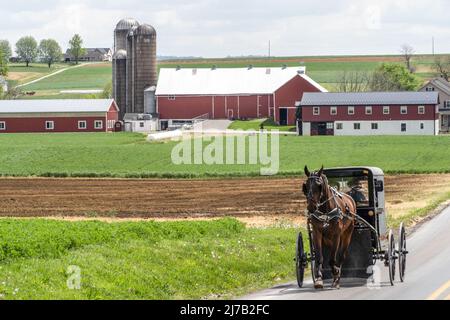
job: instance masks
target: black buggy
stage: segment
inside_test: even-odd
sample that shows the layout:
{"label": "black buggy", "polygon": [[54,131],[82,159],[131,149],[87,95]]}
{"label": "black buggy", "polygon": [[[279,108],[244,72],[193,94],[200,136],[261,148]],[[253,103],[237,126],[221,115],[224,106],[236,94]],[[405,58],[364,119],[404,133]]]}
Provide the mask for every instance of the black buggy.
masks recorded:
{"label": "black buggy", "polygon": [[[356,224],[347,258],[342,269],[342,278],[357,278],[368,279],[374,275],[374,267],[377,261],[382,261],[389,270],[390,284],[394,285],[397,261],[399,268],[399,276],[402,283],[405,278],[407,249],[406,244],[406,231],[402,222],[399,230],[397,246],[395,241],[394,232],[387,230],[387,213],[385,208],[384,175],[382,169],[370,167],[351,167],[345,168],[326,169],[323,173],[327,176],[330,185],[340,192],[350,195],[355,201],[357,205],[357,215]],[[297,280],[299,287],[303,286],[305,269],[310,265],[313,271],[315,267],[315,250],[312,239],[312,226],[308,219],[307,229],[309,240],[310,253],[305,252],[302,234],[300,233],[297,240],[295,261],[296,267]],[[333,279],[330,267],[324,267],[323,273],[324,279]],[[328,266],[330,254],[328,249],[324,246],[324,266]]]}

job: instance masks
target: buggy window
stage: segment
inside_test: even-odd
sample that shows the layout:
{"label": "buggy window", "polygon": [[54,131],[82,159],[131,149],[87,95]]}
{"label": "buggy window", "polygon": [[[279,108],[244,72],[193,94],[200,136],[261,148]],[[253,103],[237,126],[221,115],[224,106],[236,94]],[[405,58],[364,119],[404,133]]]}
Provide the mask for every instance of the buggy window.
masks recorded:
{"label": "buggy window", "polygon": [[353,176],[351,177],[343,177],[329,178],[329,183],[332,187],[336,188],[339,192],[350,195],[355,201],[358,207],[369,207],[369,185],[367,176]]}

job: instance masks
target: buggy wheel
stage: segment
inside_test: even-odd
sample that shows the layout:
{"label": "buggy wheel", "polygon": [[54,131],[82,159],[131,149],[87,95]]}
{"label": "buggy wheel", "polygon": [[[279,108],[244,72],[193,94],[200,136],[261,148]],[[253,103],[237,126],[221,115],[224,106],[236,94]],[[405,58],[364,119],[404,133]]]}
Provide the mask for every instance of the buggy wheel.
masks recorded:
{"label": "buggy wheel", "polygon": [[296,267],[297,283],[300,288],[303,288],[304,274],[307,263],[306,255],[304,251],[303,239],[301,233],[299,233],[296,244],[296,255],[295,257]]}
{"label": "buggy wheel", "polygon": [[406,257],[407,253],[406,240],[406,232],[403,222],[400,227],[399,236],[398,252],[399,268],[399,275],[401,282],[404,282],[405,278],[406,268]]}
{"label": "buggy wheel", "polygon": [[392,229],[389,234],[388,247],[388,255],[387,255],[389,271],[390,282],[392,286],[394,286],[396,267],[396,261],[395,240],[393,232],[392,233]]}

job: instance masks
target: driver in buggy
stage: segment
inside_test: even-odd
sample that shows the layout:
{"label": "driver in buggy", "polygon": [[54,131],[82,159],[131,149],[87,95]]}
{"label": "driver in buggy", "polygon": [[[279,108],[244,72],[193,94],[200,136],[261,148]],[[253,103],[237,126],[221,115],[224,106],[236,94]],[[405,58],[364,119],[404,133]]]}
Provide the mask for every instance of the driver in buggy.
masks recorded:
{"label": "driver in buggy", "polygon": [[359,180],[357,180],[354,184],[350,191],[349,190],[348,195],[352,197],[357,204],[367,202],[367,198],[365,194],[363,189],[363,185],[361,181]]}

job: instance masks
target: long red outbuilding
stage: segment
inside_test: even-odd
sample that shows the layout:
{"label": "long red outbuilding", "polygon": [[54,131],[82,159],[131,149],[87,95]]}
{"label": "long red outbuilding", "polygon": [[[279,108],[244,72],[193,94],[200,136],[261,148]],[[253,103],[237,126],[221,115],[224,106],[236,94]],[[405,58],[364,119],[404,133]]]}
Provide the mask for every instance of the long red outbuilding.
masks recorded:
{"label": "long red outbuilding", "polygon": [[271,117],[279,124],[287,125],[294,125],[296,121],[296,111],[304,92],[326,92],[328,91],[305,74],[305,67],[262,68],[248,68],[176,69],[162,68],[160,72],[156,93],[157,111],[161,120],[188,120],[200,117],[212,119],[247,119]]}
{"label": "long red outbuilding", "polygon": [[0,100],[0,133],[18,133],[85,132],[104,132],[113,131],[118,120],[118,113],[119,109],[114,100],[94,99],[83,99],[79,100]]}

